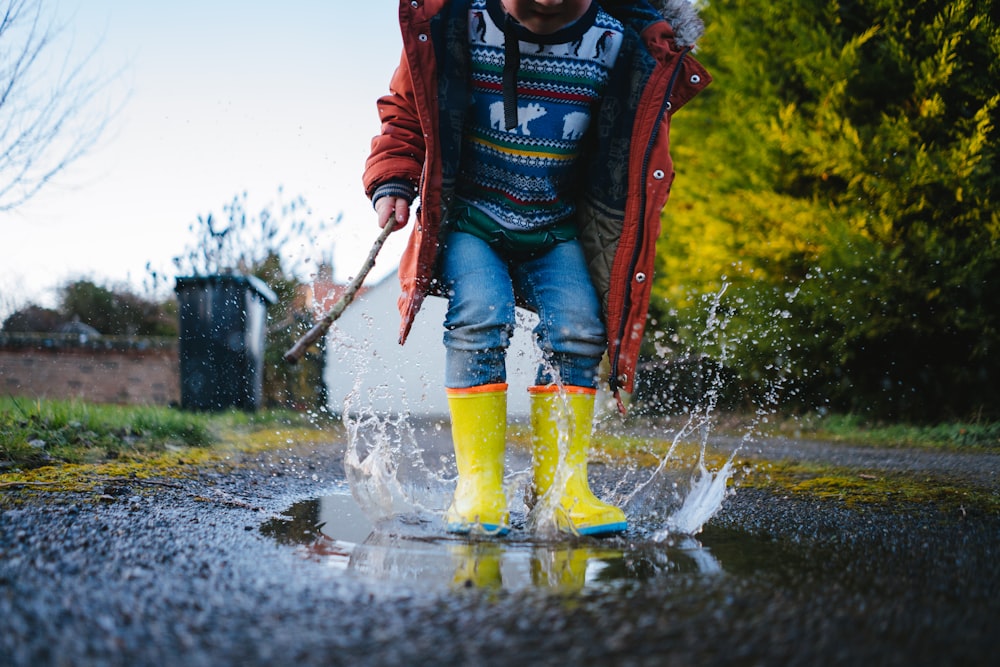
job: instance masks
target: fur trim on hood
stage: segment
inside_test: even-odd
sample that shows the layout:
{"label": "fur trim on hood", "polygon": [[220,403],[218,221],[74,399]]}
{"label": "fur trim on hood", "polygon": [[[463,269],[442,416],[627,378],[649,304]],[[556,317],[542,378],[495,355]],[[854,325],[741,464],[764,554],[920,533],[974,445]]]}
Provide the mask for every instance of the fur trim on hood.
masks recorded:
{"label": "fur trim on hood", "polygon": [[698,14],[698,10],[695,4],[698,0],[651,0],[651,2],[661,13],[674,30],[677,44],[683,47],[694,47],[703,34],[705,29],[703,21]]}
{"label": "fur trim on hood", "polygon": [[704,34],[704,24],[699,16],[696,4],[700,0],[600,0],[601,5],[610,13],[621,20],[623,15],[640,16],[645,15],[649,16],[655,11],[672,26],[675,35],[677,46],[694,48],[698,40]]}

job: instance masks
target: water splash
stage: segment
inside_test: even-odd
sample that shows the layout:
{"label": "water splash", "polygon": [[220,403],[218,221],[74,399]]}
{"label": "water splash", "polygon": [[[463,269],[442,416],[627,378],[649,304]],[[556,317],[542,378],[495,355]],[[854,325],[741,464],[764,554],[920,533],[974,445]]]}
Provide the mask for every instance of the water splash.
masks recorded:
{"label": "water splash", "polygon": [[668,518],[666,527],[654,534],[654,541],[663,541],[671,534],[694,535],[700,532],[705,524],[720,510],[727,493],[727,484],[732,475],[732,463],[728,460],[719,471],[711,472],[703,465],[699,465],[697,471],[692,478],[691,486],[680,508]]}
{"label": "water splash", "polygon": [[[714,433],[719,401],[725,387],[726,379],[721,371],[728,361],[731,349],[741,343],[727,335],[728,318],[724,314],[723,299],[730,285],[724,282],[717,292],[706,296],[708,311],[705,328],[698,338],[702,349],[712,347],[718,350],[718,358],[710,360],[703,354],[697,357],[697,377],[705,382],[683,425],[673,434],[666,452],[658,456],[658,464],[623,497],[623,504],[628,513],[663,523],[654,532],[655,541],[665,541],[673,535],[690,536],[699,534],[707,522],[720,511],[726,498],[732,493],[737,457],[754,439],[760,425],[777,406],[789,370],[777,363],[767,368],[773,373],[749,423],[724,460],[713,468],[709,461],[711,451],[717,461],[724,450],[720,443],[711,444],[710,437]],[[685,468],[685,456],[678,453],[692,443],[697,445],[697,453],[692,464]],[[685,480],[684,470],[690,471]]]}
{"label": "water splash", "polygon": [[[362,385],[369,373],[377,372],[386,377],[388,368],[372,369],[372,364],[379,361],[367,341],[357,341],[334,328],[331,348],[338,350],[342,361],[354,369],[354,387],[344,400],[342,418],[348,433],[348,446],[345,456],[345,471],[352,493],[362,510],[375,522],[399,516],[405,516],[415,520],[432,521],[444,512],[443,500],[451,493],[448,489],[450,482],[439,473],[429,469],[422,456],[423,451],[407,410],[408,401],[405,391],[392,390],[386,384],[366,388]],[[388,397],[402,406],[398,412],[378,413],[374,407]]]}
{"label": "water splash", "polygon": [[[560,502],[571,476],[572,470],[566,463],[572,435],[572,414],[568,394],[561,392],[556,395],[558,399],[554,415],[557,433],[557,462],[549,490],[537,498],[530,491],[531,485],[530,472],[525,483],[528,495],[532,502],[527,515],[527,525],[529,530],[543,538],[551,538],[560,535],[559,518],[561,510]],[[558,375],[549,367],[549,372],[554,378]]]}
{"label": "water splash", "polygon": [[[678,354],[664,348],[664,358],[693,360],[698,386],[696,401],[681,412],[683,423],[670,429],[625,423],[622,427],[650,440],[670,442],[665,451],[658,452],[652,465],[635,457],[605,462],[604,470],[590,477],[597,496],[624,508],[631,526],[660,542],[699,534],[707,522],[720,511],[741,469],[736,458],[753,441],[760,425],[776,408],[788,369],[778,362],[768,369],[774,373],[742,437],[721,443],[717,433],[718,404],[728,378],[722,373],[733,347],[743,343],[727,330],[730,309],[724,306],[728,283],[705,297],[707,321],[699,337],[699,348],[718,350],[711,359],[703,353]],[[350,438],[344,464],[353,497],[374,522],[398,517],[439,527],[457,480],[446,421],[432,426],[431,433],[413,426],[426,420],[421,416],[413,417],[403,380],[371,386],[369,379],[399,377],[373,349],[365,334],[350,336],[334,327],[328,348],[340,356],[339,364],[352,370],[353,388],[343,401],[342,417]],[[558,536],[558,500],[571,473],[565,465],[559,465],[550,494],[525,502],[531,485],[530,462],[512,453],[509,446],[505,487],[512,517],[538,540]],[[564,462],[568,440],[568,409],[559,416],[559,460]],[[418,390],[418,399],[429,391],[426,385]],[[376,407],[393,404],[391,413]],[[530,327],[530,323],[519,319],[518,327]],[[427,444],[433,439],[439,448]]]}

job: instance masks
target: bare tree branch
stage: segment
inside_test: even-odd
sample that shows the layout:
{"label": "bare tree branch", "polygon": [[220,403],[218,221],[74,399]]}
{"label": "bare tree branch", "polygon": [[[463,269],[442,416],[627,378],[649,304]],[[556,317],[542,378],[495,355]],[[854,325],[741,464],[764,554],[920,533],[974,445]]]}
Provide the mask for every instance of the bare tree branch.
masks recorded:
{"label": "bare tree branch", "polygon": [[90,71],[95,49],[77,59],[69,46],[64,53],[54,50],[65,29],[44,18],[47,8],[45,0],[0,0],[0,212],[9,211],[27,202],[57,175],[92,149],[104,134],[112,114],[106,109],[96,109],[108,81],[92,76]]}
{"label": "bare tree branch", "polygon": [[291,255],[296,246],[307,247],[315,236],[330,224],[338,224],[340,217],[332,221],[317,220],[303,196],[288,198],[279,186],[276,200],[268,203],[255,214],[247,211],[248,194],[244,192],[236,196],[223,207],[223,216],[201,215],[189,225],[192,241],[183,253],[173,258],[173,266],[181,275],[210,275],[220,273],[233,273],[254,274],[271,254],[281,257],[282,269],[287,275],[301,277],[305,263],[301,256],[295,260]]}

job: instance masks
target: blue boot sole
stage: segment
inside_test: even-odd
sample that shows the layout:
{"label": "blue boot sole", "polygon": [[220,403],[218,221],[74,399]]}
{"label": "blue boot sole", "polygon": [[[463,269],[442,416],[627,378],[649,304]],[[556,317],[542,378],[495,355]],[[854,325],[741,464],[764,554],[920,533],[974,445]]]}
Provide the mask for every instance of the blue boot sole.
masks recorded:
{"label": "blue boot sole", "polygon": [[584,528],[577,531],[579,535],[591,536],[598,537],[621,533],[627,531],[627,522],[618,522],[614,523],[606,524]]}
{"label": "blue boot sole", "polygon": [[466,535],[469,534],[481,534],[491,536],[504,536],[508,534],[510,529],[506,526],[491,524],[477,524],[449,523],[446,528],[449,533]]}

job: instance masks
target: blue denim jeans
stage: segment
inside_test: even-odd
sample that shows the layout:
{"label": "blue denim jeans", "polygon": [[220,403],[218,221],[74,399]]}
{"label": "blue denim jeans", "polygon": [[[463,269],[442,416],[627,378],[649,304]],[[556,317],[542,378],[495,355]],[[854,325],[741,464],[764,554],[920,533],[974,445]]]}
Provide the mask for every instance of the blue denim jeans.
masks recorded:
{"label": "blue denim jeans", "polygon": [[444,342],[446,349],[445,385],[449,388],[464,388],[506,381],[506,353],[515,323],[515,294],[539,315],[539,324],[534,328],[535,339],[544,355],[537,372],[536,385],[555,383],[596,388],[599,364],[606,347],[605,329],[601,318],[599,301],[590,279],[581,247],[575,240],[558,243],[544,254],[524,257],[506,257],[485,241],[471,234],[452,231],[442,241],[441,277],[447,290],[449,304],[445,322]]}

